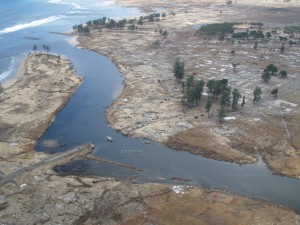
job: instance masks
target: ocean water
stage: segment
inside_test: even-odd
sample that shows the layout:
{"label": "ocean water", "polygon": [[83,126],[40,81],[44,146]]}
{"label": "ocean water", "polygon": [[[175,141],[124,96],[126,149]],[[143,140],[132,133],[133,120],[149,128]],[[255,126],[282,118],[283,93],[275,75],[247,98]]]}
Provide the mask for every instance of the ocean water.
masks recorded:
{"label": "ocean water", "polygon": [[48,33],[51,32],[65,32],[72,29],[73,25],[86,22],[91,19],[96,19],[105,16],[112,18],[120,19],[124,17],[137,15],[138,11],[135,9],[112,5],[113,1],[89,0],[5,0],[1,0],[0,3],[0,63],[0,82],[3,82],[13,75],[14,75],[21,61],[28,52],[32,50],[34,45],[37,45],[38,50],[43,50],[41,45],[46,44],[51,48],[52,44],[66,38],[61,36]]}

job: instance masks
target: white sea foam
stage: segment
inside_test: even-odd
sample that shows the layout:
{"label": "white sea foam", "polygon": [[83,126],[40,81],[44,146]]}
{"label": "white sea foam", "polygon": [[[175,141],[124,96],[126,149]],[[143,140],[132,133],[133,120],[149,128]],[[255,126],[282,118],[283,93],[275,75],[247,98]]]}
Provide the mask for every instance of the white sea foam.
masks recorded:
{"label": "white sea foam", "polygon": [[84,8],[77,3],[69,2],[68,2],[60,0],[50,0],[47,2],[57,4],[64,4],[71,5],[76,9],[82,9]]}
{"label": "white sea foam", "polygon": [[11,60],[9,68],[1,74],[0,75],[0,81],[1,81],[8,77],[13,72],[16,62],[15,57],[11,57]]}
{"label": "white sea foam", "polygon": [[20,24],[0,30],[0,34],[10,33],[13,32],[24,29],[32,27],[40,26],[40,25],[51,22],[58,20],[64,17],[65,16],[59,15],[61,16],[53,16],[46,18],[22,24]]}

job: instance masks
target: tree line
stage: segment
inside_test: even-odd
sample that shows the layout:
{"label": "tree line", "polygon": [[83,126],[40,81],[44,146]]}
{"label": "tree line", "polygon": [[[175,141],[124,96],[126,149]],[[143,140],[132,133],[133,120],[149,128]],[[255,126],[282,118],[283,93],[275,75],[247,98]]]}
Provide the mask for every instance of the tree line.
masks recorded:
{"label": "tree line", "polygon": [[75,25],[73,26],[73,30],[75,30],[79,33],[90,33],[91,28],[92,29],[99,29],[103,28],[112,29],[118,29],[123,30],[126,26],[128,30],[135,30],[142,27],[143,26],[145,22],[152,22],[159,21],[161,17],[162,18],[164,18],[168,15],[165,13],[153,13],[146,16],[140,16],[139,19],[133,18],[135,19],[128,19],[116,20],[105,17],[99,18],[100,19],[90,20],[85,23],[87,24],[81,24]]}

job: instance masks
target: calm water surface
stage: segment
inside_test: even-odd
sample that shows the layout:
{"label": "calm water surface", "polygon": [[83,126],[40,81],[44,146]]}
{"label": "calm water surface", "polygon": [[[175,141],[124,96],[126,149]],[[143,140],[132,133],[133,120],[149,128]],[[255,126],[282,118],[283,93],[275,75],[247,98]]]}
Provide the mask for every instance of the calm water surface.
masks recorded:
{"label": "calm water surface", "polygon": [[[88,20],[105,16],[112,18],[122,18],[129,15],[137,15],[137,10],[113,6],[101,1],[90,1],[30,0],[2,0],[0,4],[0,12],[2,16],[0,20],[0,80],[4,81],[15,73],[20,61],[32,48],[35,43],[40,50],[43,44],[48,44],[53,53],[66,55],[72,62],[77,73],[84,77],[84,81],[65,108],[59,113],[54,123],[39,140],[36,151],[53,151],[57,152],[66,150],[89,141],[95,144],[94,155],[103,157],[112,160],[133,165],[144,170],[139,172],[93,161],[80,161],[60,167],[60,171],[69,171],[120,178],[125,178],[137,176],[136,182],[145,182],[180,183],[171,180],[172,177],[179,177],[193,180],[184,184],[216,188],[223,188],[239,194],[266,199],[283,204],[288,204],[300,213],[300,180],[273,175],[260,160],[257,164],[240,166],[236,164],[215,161],[181,151],[176,151],[158,143],[150,141],[147,145],[143,144],[145,140],[125,137],[112,129],[105,123],[105,107],[110,105],[122,88],[122,79],[116,67],[111,61],[97,53],[72,47],[65,36],[49,34],[49,30],[61,32],[68,30],[75,24],[84,22]],[[45,140],[49,139],[58,140],[65,144],[62,148],[47,150],[40,144]],[[112,143],[106,140],[107,134],[115,139]],[[38,40],[23,38],[28,36],[38,38]]]}

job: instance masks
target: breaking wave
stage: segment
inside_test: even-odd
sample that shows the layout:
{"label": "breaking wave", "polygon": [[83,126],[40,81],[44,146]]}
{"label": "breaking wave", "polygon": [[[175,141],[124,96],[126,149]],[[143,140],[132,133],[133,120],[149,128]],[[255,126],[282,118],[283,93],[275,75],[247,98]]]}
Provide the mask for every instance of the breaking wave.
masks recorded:
{"label": "breaking wave", "polygon": [[0,82],[8,77],[13,71],[15,67],[16,63],[15,57],[11,57],[11,60],[9,68],[7,70],[0,74]]}
{"label": "breaking wave", "polygon": [[2,30],[0,30],[0,34],[10,33],[13,32],[24,29],[32,27],[40,26],[40,25],[51,22],[58,20],[64,17],[64,16],[60,15],[62,16],[53,16],[46,18],[38,20],[33,21],[28,23],[20,24],[16,25],[11,27],[5,28]]}

